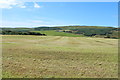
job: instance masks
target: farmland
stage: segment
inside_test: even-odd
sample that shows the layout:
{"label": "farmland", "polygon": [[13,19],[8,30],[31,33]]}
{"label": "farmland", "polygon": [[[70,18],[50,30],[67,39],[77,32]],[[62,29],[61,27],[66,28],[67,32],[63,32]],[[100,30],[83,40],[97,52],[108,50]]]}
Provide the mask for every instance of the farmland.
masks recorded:
{"label": "farmland", "polygon": [[3,65],[3,78],[10,78],[8,77],[17,78],[104,78],[117,78],[118,66],[118,39],[101,38],[83,37],[77,37],[57,36],[43,36],[25,35],[2,35],[2,45]]}
{"label": "farmland", "polygon": [[43,33],[49,36],[61,36],[74,37],[83,37],[85,35],[78,35],[70,33],[59,32],[53,31],[55,30],[52,30],[48,31],[32,31],[34,32]]}

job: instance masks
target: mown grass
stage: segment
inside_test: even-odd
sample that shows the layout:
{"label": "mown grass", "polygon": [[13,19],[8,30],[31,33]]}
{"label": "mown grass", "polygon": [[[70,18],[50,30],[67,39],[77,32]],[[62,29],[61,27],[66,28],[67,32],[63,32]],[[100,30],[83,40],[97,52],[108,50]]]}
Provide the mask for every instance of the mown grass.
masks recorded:
{"label": "mown grass", "polygon": [[33,32],[38,32],[46,34],[48,36],[61,36],[74,37],[83,37],[85,35],[78,35],[70,33],[61,32],[53,31],[55,30],[51,30],[49,31],[35,31]]}
{"label": "mown grass", "polygon": [[28,36],[22,35],[5,35],[1,37],[3,38],[3,40],[2,45],[3,43],[3,77],[5,78],[12,77],[17,78],[15,77],[24,78],[22,77],[31,78],[79,78],[116,78],[119,76],[117,75],[118,69],[118,49],[117,44],[118,46],[118,40],[116,39],[93,38],[83,37],[74,37],[54,36],[32,36],[26,35]]}

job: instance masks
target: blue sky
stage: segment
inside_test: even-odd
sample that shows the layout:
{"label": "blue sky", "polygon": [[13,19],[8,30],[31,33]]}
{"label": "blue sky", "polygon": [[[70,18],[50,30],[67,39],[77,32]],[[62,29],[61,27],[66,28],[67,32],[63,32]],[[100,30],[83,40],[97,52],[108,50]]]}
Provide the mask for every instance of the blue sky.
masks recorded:
{"label": "blue sky", "polygon": [[30,27],[47,26],[54,26],[71,25],[78,25],[95,26],[118,26],[117,19],[118,21],[118,3],[116,2],[34,2],[36,3],[31,2],[27,2],[18,6],[14,5],[10,6],[12,7],[7,8],[3,8],[2,11],[2,26],[5,27]]}

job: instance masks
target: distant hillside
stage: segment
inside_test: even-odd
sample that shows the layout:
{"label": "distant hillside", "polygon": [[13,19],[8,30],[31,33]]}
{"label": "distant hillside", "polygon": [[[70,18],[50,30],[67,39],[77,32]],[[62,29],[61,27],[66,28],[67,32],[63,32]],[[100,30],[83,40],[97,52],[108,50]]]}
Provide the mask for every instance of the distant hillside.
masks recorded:
{"label": "distant hillside", "polygon": [[70,33],[60,32],[58,32],[54,30],[49,30],[47,31],[35,31],[33,32],[37,32],[45,34],[48,36],[62,36],[75,37],[84,37],[84,35],[78,35]]}
{"label": "distant hillside", "polygon": [[[96,37],[111,38],[120,38],[118,37],[118,33],[120,29],[120,28],[109,27],[95,26],[60,26],[58,27],[43,27],[29,28],[2,28],[2,31],[5,33],[3,34],[8,34],[8,31],[23,32],[29,32],[33,31],[34,32],[38,32],[38,31],[47,35],[56,36],[75,36],[73,37],[78,36],[78,37],[81,36]],[[0,33],[2,34],[2,32]]]}

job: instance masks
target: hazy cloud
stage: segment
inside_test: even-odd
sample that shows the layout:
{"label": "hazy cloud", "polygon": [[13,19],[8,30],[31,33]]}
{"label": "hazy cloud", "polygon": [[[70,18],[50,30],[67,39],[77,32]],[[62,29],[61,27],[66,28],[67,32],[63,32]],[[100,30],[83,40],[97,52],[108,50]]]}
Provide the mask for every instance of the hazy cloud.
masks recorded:
{"label": "hazy cloud", "polygon": [[31,21],[34,23],[43,23],[45,21]]}
{"label": "hazy cloud", "polygon": [[34,7],[37,8],[41,8],[41,6],[40,6],[36,3],[34,1]]}
{"label": "hazy cloud", "polygon": [[35,23],[37,23],[40,24],[38,23],[43,24],[51,23],[46,21],[40,20],[33,20],[30,22]]}
{"label": "hazy cloud", "polygon": [[[24,8],[28,7],[25,5],[25,1],[17,0],[0,0],[0,8],[3,8],[10,9],[14,7]],[[40,8],[42,7],[35,2],[32,3],[34,3],[33,7],[36,8]]]}
{"label": "hazy cloud", "polygon": [[9,9],[14,7],[12,6],[16,6],[21,8],[25,8],[27,7],[23,4],[25,3],[17,0],[0,0],[0,8],[5,8]]}

